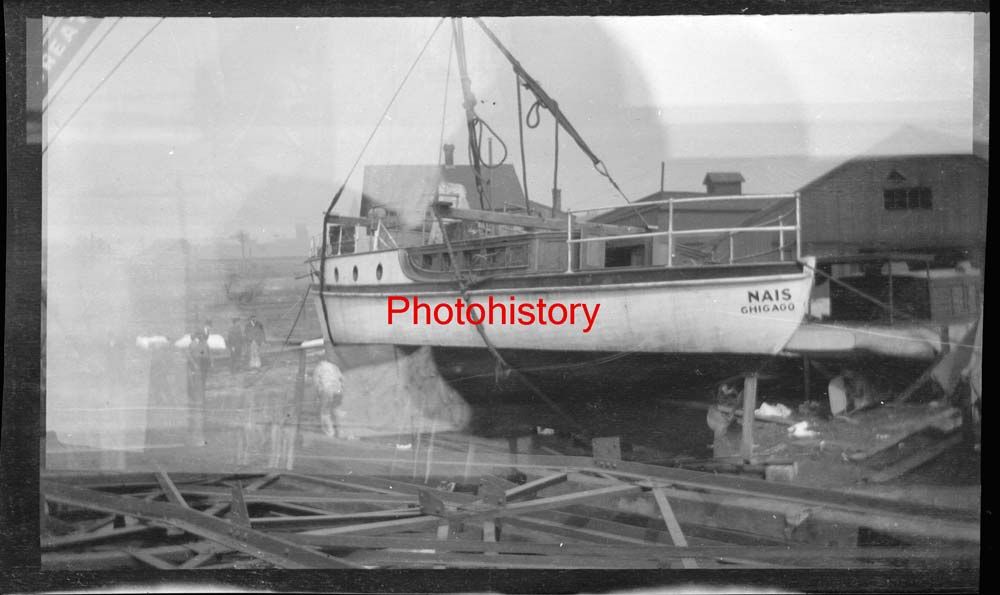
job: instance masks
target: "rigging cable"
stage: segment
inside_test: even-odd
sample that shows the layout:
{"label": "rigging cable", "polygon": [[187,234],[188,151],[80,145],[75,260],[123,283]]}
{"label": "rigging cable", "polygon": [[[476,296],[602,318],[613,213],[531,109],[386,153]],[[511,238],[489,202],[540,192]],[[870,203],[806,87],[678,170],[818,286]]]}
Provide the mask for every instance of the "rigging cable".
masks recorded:
{"label": "rigging cable", "polygon": [[[499,365],[515,374],[520,382],[533,394],[540,399],[558,415],[575,428],[581,435],[589,436],[589,431],[563,410],[523,373],[517,368],[510,365],[499,352],[488,336],[482,324],[472,324],[483,341],[486,348],[495,359]],[[462,276],[450,239],[446,233],[442,233],[452,266],[453,272],[463,298],[470,304],[471,300],[469,294],[469,285]],[[439,225],[444,229],[440,214],[435,208],[433,211]]]}
{"label": "rigging cable", "polygon": [[46,97],[43,107],[43,114],[68,85],[72,79],[117,25],[122,21],[122,17],[118,17],[91,48],[86,55],[77,65],[71,73],[66,77],[65,81],[51,97]]}
{"label": "rigging cable", "polygon": [[333,337],[329,322],[329,316],[325,298],[323,296],[325,285],[325,262],[329,239],[326,227],[326,223],[345,189],[348,181],[353,173],[397,97],[402,90],[413,71],[445,19],[441,17],[406,73],[384,109],[374,128],[362,148],[359,154],[330,203],[324,215],[319,271],[319,295],[321,308],[323,316],[325,329],[332,345]]}
{"label": "rigging cable", "polygon": [[46,143],[42,150],[43,154],[53,145],[62,132],[70,123],[79,112],[93,96],[150,34],[164,21],[164,17],[160,17],[158,21],[135,43],[115,65],[110,72],[101,79],[101,80],[69,116],[63,126],[58,129],[52,139]]}
{"label": "rigging cable", "polygon": [[[613,187],[638,216],[647,229],[653,229],[641,212],[626,195],[611,175],[602,160],[594,153],[562,112],[558,109],[558,103],[549,96],[540,85],[524,68],[519,62],[480,18],[473,19],[510,63],[521,78],[536,97],[536,104],[540,102],[548,109],[566,131],[575,141],[580,148],[591,160],[596,171],[610,182]],[[537,112],[537,108],[533,104],[532,109]],[[529,118],[532,110],[529,110]]]}

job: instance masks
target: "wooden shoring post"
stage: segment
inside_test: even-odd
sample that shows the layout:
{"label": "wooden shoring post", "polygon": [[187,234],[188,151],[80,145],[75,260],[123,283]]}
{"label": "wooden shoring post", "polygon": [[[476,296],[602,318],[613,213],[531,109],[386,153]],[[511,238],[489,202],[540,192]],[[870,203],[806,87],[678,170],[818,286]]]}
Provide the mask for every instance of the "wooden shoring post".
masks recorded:
{"label": "wooden shoring post", "polygon": [[743,408],[741,454],[742,459],[746,462],[750,462],[753,454],[753,426],[754,422],[757,397],[757,390],[758,376],[757,371],[744,375]]}
{"label": "wooden shoring post", "polygon": [[811,364],[809,356],[805,354],[802,356],[803,372],[803,392],[804,402],[809,402],[811,397],[811,372],[810,368]]}
{"label": "wooden shoring post", "polygon": [[[675,546],[687,548],[688,544],[684,535],[665,494],[661,488],[654,488],[652,492],[667,527],[668,531]],[[682,564],[684,568],[691,569],[699,567],[693,558],[682,558]]]}

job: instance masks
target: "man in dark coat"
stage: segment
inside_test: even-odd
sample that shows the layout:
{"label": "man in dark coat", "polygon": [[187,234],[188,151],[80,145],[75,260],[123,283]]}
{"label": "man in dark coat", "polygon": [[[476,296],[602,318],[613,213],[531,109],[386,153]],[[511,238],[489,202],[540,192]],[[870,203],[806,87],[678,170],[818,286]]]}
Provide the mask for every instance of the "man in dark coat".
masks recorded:
{"label": "man in dark coat", "polygon": [[249,346],[249,368],[258,369],[262,367],[261,354],[261,349],[265,340],[265,333],[263,325],[257,319],[255,315],[251,315],[245,330],[245,338]]}
{"label": "man in dark coat", "polygon": [[243,325],[240,324],[240,318],[234,317],[226,339],[227,345],[230,355],[230,371],[235,374],[238,368],[241,367],[244,354],[244,348],[246,339]]}

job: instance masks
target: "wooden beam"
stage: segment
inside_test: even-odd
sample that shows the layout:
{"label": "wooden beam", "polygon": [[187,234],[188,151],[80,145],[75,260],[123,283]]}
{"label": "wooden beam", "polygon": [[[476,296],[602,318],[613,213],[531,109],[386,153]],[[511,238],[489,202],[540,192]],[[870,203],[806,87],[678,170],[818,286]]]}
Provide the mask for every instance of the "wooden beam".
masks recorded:
{"label": "wooden beam", "polygon": [[[654,488],[652,492],[675,546],[682,547],[688,547],[687,541],[668,501],[665,494],[661,488]],[[693,558],[682,558],[682,566],[690,569],[698,567]]]}
{"label": "wooden beam", "polygon": [[152,554],[142,550],[127,550],[130,555],[139,560],[159,570],[176,570],[177,566],[163,560]]}
{"label": "wooden beam", "polygon": [[231,487],[232,499],[231,509],[234,522],[244,527],[251,527],[251,521],[247,507],[244,498],[243,492],[239,481]]}
{"label": "wooden beam", "polygon": [[935,458],[948,449],[962,442],[962,433],[957,433],[933,445],[912,454],[867,477],[868,482],[880,483],[892,480]]}
{"label": "wooden beam", "polygon": [[519,486],[506,490],[505,494],[508,501],[536,494],[538,491],[556,484],[566,481],[568,476],[568,472],[561,472],[556,474],[544,477],[531,481]]}
{"label": "wooden beam", "polygon": [[149,521],[165,523],[283,568],[334,568],[357,567],[357,565],[254,530],[242,527],[192,509],[170,503],[144,501],[42,480],[41,491],[47,500],[85,509],[137,517]]}

